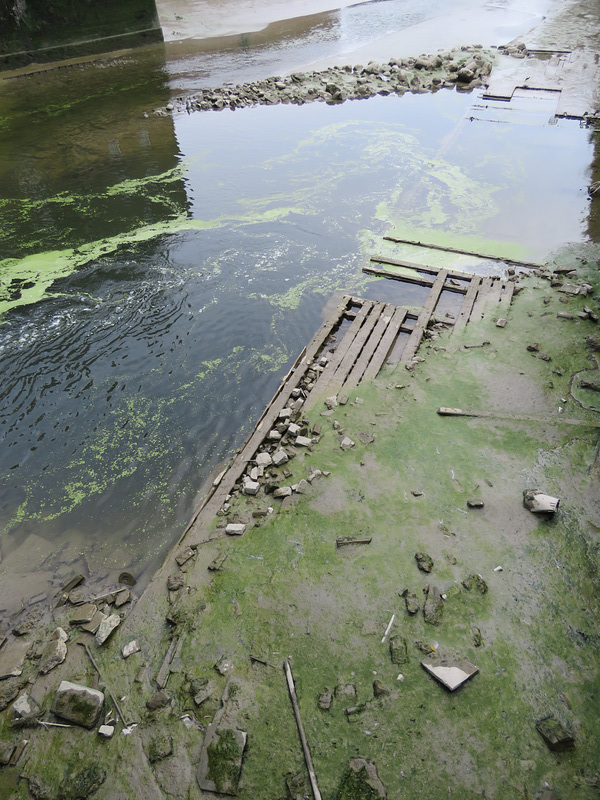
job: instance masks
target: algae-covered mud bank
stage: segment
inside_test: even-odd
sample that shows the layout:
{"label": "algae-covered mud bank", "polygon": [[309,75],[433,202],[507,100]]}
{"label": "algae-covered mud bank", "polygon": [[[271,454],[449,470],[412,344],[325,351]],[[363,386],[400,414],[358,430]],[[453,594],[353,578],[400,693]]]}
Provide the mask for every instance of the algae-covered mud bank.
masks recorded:
{"label": "algae-covered mud bank", "polygon": [[[597,390],[581,388],[583,378],[594,383],[600,342],[597,334],[598,246],[563,249],[543,275],[521,278],[503,328],[493,312],[459,332],[434,326],[411,367],[389,364],[373,383],[363,383],[347,397],[299,407],[298,426],[310,433],[305,442],[263,445],[273,461],[254,488],[236,489],[218,515],[193,528],[129,614],[129,589],[100,598],[79,585],[67,602],[3,650],[3,669],[22,673],[3,680],[2,750],[17,763],[3,770],[6,797],[130,797],[142,791],[146,797],[209,798],[214,789],[243,798],[311,796],[301,743],[282,663],[291,665],[301,723],[322,797],[594,798],[598,793],[598,531],[599,527]],[[561,500],[555,514],[542,517],[525,508],[523,492],[537,489]],[[428,672],[443,666],[467,681],[452,692]],[[81,629],[99,611],[106,617],[95,637]],[[87,687],[89,698],[84,715],[70,684]],[[439,416],[440,406],[463,409],[471,416]],[[28,741],[22,756],[15,748]]]}

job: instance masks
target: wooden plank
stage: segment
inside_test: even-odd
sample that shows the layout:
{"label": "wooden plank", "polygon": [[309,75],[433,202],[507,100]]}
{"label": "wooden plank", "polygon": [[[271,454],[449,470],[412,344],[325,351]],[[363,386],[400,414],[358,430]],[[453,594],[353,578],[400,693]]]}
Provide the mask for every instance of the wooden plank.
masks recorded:
{"label": "wooden plank", "polygon": [[503,287],[503,281],[498,279],[493,281],[490,291],[488,295],[488,299],[486,303],[486,307],[488,307],[499,304]]}
{"label": "wooden plank", "polygon": [[477,297],[471,312],[469,319],[474,321],[482,319],[487,297],[492,285],[492,277],[484,277],[482,280],[478,290]]}
{"label": "wooden plank", "polygon": [[362,377],[361,382],[373,380],[377,376],[387,357],[389,352],[397,337],[401,326],[407,314],[407,310],[401,307],[397,307],[379,343]]}
{"label": "wooden plank", "polygon": [[348,350],[351,346],[363,325],[372,308],[376,304],[372,301],[365,301],[339,345],[338,345],[335,353],[317,380],[313,388],[306,399],[305,406],[313,402],[317,396],[323,396],[323,390],[329,383]]}
{"label": "wooden plank", "polygon": [[[389,257],[372,256],[370,259],[371,262],[385,264],[412,269],[430,274],[436,276],[439,272],[441,268],[402,259],[396,259]],[[459,279],[468,280],[472,277],[472,273],[467,273],[451,269],[447,269],[448,277]]]}
{"label": "wooden plank", "polygon": [[470,317],[473,306],[476,299],[482,278],[478,276],[474,276],[471,281],[470,285],[465,296],[460,312],[455,324],[453,332],[463,329],[466,325]]}
{"label": "wooden plank", "polygon": [[360,355],[384,309],[385,304],[378,303],[371,310],[366,320],[351,346],[347,351],[337,369],[324,390],[325,395],[336,394],[344,383],[346,378]]}
{"label": "wooden plank", "polygon": [[545,268],[543,264],[539,263],[524,261],[519,261],[507,257],[503,257],[490,254],[486,254],[474,251],[469,251],[456,248],[429,243],[423,243],[419,241],[390,236],[384,236],[383,239],[397,243],[413,245],[428,249],[432,249],[480,258],[488,260],[499,261],[521,267],[531,269],[541,269]]}
{"label": "wooden plank", "polygon": [[385,332],[393,317],[396,307],[391,304],[385,304],[377,323],[373,331],[354,366],[341,387],[345,390],[355,388],[360,382]]}
{"label": "wooden plank", "polygon": [[499,303],[502,311],[506,312],[511,305],[512,299],[514,294],[515,286],[514,282],[510,281],[504,284],[504,290],[501,295]]}
{"label": "wooden plank", "polygon": [[408,363],[415,355],[420,345],[425,330],[430,318],[434,311],[445,283],[447,275],[447,270],[440,270],[426,302],[421,311],[414,329],[403,351],[400,359],[400,363]]}

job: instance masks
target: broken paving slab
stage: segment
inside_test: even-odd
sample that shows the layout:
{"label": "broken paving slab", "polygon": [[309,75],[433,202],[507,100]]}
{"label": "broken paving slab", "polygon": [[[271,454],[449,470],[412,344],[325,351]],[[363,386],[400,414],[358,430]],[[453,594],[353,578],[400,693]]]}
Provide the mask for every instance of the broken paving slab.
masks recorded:
{"label": "broken paving slab", "polygon": [[449,658],[442,658],[438,659],[426,658],[420,662],[424,669],[449,690],[453,691],[459,687],[472,677],[479,672],[479,668],[467,660],[461,660]]}
{"label": "broken paving slab", "polygon": [[101,645],[105,643],[114,630],[119,626],[122,621],[120,615],[114,614],[101,621],[95,636],[97,645]]}

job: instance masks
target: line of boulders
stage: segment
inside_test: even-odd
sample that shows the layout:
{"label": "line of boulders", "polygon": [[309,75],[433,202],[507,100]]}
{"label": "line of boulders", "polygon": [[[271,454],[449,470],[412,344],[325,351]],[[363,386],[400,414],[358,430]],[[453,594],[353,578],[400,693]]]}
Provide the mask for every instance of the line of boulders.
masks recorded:
{"label": "line of boulders", "polygon": [[180,97],[156,111],[159,115],[174,111],[202,111],[240,108],[259,105],[298,104],[318,101],[336,104],[346,100],[393,94],[402,95],[406,92],[421,93],[456,87],[461,90],[468,90],[482,86],[491,72],[494,56],[479,45],[473,45],[440,52],[432,56],[424,55],[413,58],[393,58],[383,63],[372,61],[365,65],[336,66],[320,71],[296,72],[284,77],[271,77],[253,82],[214,88],[205,88],[189,98]]}

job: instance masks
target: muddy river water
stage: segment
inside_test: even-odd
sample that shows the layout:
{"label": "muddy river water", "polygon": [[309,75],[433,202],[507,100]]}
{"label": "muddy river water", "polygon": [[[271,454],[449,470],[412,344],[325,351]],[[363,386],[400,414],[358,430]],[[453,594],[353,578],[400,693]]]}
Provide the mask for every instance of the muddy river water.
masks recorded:
{"label": "muddy river water", "polygon": [[[342,291],[411,304],[420,303],[419,289],[399,296],[397,286],[361,276],[361,267],[390,224],[416,238],[444,238],[459,246],[543,259],[562,243],[586,238],[589,172],[593,156],[592,135],[576,121],[553,118],[554,99],[543,93],[515,97],[510,105],[483,101],[481,91],[380,97],[336,105],[277,106],[160,117],[152,112],[171,97],[199,87],[281,73],[323,59],[341,58],[350,43],[356,51],[376,40],[440,12],[436,5],[389,1],[273,25],[266,33],[173,43],[0,81],[0,613],[5,616],[34,596],[50,592],[75,570],[106,584],[127,568],[143,583],[185,527],[203,482],[214,468],[241,443],[292,362],[318,326],[328,297]],[[511,23],[526,28],[526,14]]]}

